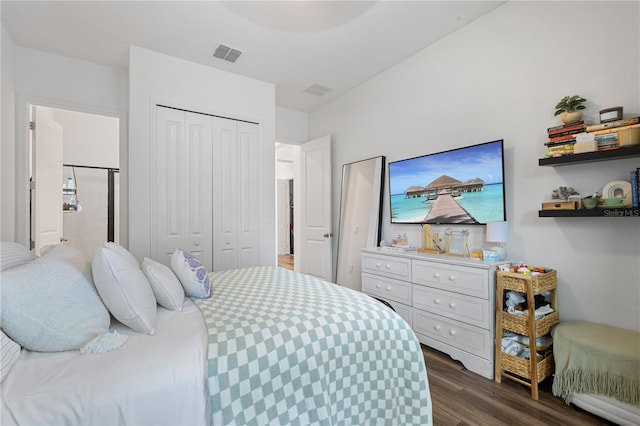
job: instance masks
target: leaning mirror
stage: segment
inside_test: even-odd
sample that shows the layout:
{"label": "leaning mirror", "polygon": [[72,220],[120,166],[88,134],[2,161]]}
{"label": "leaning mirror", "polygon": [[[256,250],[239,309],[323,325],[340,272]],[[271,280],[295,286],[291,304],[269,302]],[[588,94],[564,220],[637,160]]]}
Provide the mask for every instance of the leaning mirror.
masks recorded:
{"label": "leaning mirror", "polygon": [[361,248],[379,246],[381,230],[382,198],[385,157],[381,156],[343,165],[342,176],[339,227],[336,268],[336,283],[355,290],[361,291]]}

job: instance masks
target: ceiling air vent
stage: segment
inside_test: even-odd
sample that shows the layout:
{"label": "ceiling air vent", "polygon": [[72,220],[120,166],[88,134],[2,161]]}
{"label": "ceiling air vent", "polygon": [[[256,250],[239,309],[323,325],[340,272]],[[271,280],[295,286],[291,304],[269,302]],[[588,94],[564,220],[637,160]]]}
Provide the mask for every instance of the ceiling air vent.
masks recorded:
{"label": "ceiling air vent", "polygon": [[317,96],[321,96],[332,90],[330,88],[323,86],[319,84],[312,84],[312,85],[305,89],[304,92],[307,93]]}
{"label": "ceiling air vent", "polygon": [[214,57],[228,61],[233,63],[237,60],[242,53],[241,51],[237,50],[221,44],[219,44],[213,54]]}

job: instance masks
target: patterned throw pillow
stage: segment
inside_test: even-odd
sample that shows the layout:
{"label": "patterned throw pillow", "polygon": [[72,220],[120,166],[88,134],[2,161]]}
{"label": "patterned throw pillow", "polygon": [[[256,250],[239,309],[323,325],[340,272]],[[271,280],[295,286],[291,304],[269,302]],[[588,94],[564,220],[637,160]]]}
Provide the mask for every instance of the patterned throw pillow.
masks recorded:
{"label": "patterned throw pillow", "polygon": [[211,294],[211,285],[206,268],[199,259],[195,258],[191,253],[184,251],[180,249],[176,249],[171,257],[171,268],[180,281],[184,289],[186,295],[190,297],[203,298],[208,298]]}
{"label": "patterned throw pillow", "polygon": [[182,311],[185,295],[184,290],[179,280],[171,269],[167,266],[151,259],[145,257],[142,263],[141,268],[148,280],[158,303],[167,309],[177,311]]}

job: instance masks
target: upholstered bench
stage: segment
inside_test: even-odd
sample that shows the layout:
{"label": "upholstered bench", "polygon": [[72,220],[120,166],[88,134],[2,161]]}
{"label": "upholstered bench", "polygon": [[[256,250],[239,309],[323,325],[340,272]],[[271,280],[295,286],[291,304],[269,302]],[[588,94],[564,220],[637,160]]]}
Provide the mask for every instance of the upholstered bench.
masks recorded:
{"label": "upholstered bench", "polygon": [[620,424],[638,424],[640,420],[640,332],[633,331],[596,323],[581,321],[569,321],[558,324],[553,331],[555,374],[553,382],[553,394],[565,399],[567,404],[572,403],[586,410]]}

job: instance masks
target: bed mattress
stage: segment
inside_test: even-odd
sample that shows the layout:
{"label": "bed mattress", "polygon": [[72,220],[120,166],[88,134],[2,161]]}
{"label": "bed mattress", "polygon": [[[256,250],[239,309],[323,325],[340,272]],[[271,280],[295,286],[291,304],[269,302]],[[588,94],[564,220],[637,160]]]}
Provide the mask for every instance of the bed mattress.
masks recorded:
{"label": "bed mattress", "polygon": [[206,382],[206,333],[202,315],[193,302],[187,299],[182,312],[172,311],[159,307],[155,335],[151,336],[137,333],[113,320],[112,328],[129,336],[125,344],[117,350],[103,354],[83,355],[78,351],[51,353],[40,353],[23,350],[21,356],[2,385],[1,392],[2,401],[0,423],[4,425],[20,424],[25,425],[105,425],[110,424],[201,425],[210,423]]}

